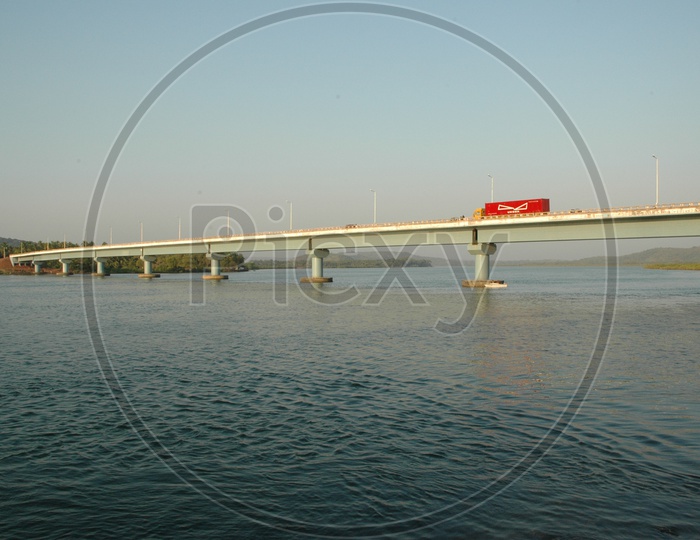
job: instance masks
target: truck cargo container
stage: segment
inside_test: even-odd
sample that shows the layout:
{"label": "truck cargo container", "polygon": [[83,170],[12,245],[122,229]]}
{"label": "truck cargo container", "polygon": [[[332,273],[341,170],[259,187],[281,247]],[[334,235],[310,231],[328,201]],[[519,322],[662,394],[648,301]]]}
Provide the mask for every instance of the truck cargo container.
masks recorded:
{"label": "truck cargo container", "polygon": [[484,214],[486,216],[529,214],[546,213],[550,211],[549,199],[539,198],[537,199],[531,199],[493,202],[489,203],[485,203]]}

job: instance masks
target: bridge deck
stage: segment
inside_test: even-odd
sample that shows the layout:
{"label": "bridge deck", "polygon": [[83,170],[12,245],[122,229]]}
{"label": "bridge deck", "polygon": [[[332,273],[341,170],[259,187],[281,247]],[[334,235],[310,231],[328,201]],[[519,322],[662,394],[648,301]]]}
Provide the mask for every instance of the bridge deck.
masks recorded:
{"label": "bridge deck", "polygon": [[533,242],[700,236],[700,203],[682,203],[678,204],[587,210],[574,210],[541,214],[481,217],[458,217],[446,219],[376,224],[354,224],[342,226],[269,232],[257,232],[221,237],[196,238],[57,249],[10,255],[13,263],[78,259],[82,258],[159,255],[270,251],[304,251],[320,248],[357,248],[417,245]]}

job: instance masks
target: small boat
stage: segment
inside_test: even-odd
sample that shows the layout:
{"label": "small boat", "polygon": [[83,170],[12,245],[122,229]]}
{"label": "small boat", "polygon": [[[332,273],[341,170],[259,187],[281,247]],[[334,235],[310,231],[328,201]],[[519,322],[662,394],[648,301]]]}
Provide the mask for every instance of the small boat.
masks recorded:
{"label": "small boat", "polygon": [[502,280],[494,280],[487,282],[483,287],[492,289],[498,288],[507,288],[507,284]]}

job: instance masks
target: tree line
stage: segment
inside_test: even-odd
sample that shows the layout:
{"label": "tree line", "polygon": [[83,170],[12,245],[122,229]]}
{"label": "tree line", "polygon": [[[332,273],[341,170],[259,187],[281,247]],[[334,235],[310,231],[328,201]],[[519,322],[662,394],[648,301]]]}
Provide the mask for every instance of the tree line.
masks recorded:
{"label": "tree line", "polygon": [[[211,267],[210,260],[203,254],[183,254],[181,255],[167,255],[157,256],[153,266],[155,271],[163,273],[179,273],[202,272]],[[95,246],[93,242],[86,241],[81,244],[59,241],[38,242],[22,241],[17,245],[12,245],[4,241],[0,244],[0,248],[4,257],[14,254],[65,248]],[[138,256],[125,256],[123,257],[109,257],[105,265],[108,273],[139,273],[143,272],[144,265]],[[96,264],[91,258],[86,259],[74,259],[69,263],[70,271],[74,273],[89,273],[94,271]],[[230,253],[220,261],[222,271],[234,271],[245,262],[244,257],[237,253]],[[49,269],[58,269],[62,267],[59,261],[47,261],[42,263],[42,268]]]}

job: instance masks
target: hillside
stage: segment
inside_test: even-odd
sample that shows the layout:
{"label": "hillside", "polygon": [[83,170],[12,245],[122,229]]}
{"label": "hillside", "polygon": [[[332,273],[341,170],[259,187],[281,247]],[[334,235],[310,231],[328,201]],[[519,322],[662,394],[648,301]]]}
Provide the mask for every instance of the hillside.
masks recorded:
{"label": "hillside", "polygon": [[7,246],[14,247],[19,247],[22,241],[18,239],[10,238],[0,237],[0,245],[5,244],[7,244]]}
{"label": "hillside", "polygon": [[[671,264],[700,263],[700,246],[689,248],[655,248],[619,257],[618,262],[622,265],[636,265],[638,266],[652,264]],[[576,262],[591,265],[600,265],[605,264],[605,258],[601,256],[581,259]]]}
{"label": "hillside", "polygon": [[[648,266],[661,267],[658,265],[700,265],[700,246],[688,248],[654,248],[618,257],[618,264],[629,266]],[[498,263],[503,266],[602,266],[606,264],[606,259],[603,255],[573,260],[552,260],[530,261],[502,261]]]}

